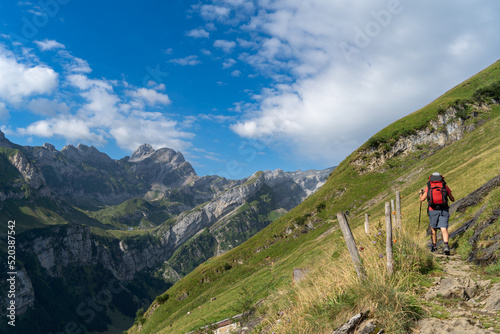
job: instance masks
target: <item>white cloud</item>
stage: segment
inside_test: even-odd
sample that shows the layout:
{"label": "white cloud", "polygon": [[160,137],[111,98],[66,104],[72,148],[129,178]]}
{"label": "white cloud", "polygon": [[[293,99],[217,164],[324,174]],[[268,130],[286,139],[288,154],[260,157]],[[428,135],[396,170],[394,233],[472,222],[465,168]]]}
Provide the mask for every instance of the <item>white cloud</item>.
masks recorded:
{"label": "white cloud", "polygon": [[[58,85],[59,74],[52,69],[40,63],[33,49],[23,48],[19,50],[20,56],[0,46],[0,119],[8,119],[10,107],[19,108],[37,116],[38,120],[30,123],[14,122],[17,126],[14,131],[11,125],[2,125],[2,129],[12,134],[50,138],[56,137],[63,138],[69,143],[88,142],[96,146],[106,145],[111,139],[120,147],[131,152],[146,141],[155,147],[170,147],[177,150],[189,149],[194,134],[184,130],[193,126],[193,118],[186,117],[180,122],[163,114],[160,108],[171,103],[168,95],[164,93],[166,86],[162,83],[153,83],[146,88],[138,88],[125,81],[90,78],[86,73],[91,71],[86,61],[74,56],[60,47],[54,60],[64,68],[62,85]],[[46,40],[41,48],[50,48]]]}
{"label": "white cloud", "polygon": [[86,75],[78,74],[74,74],[67,77],[69,84],[82,90],[87,90],[91,88],[97,88],[109,91],[113,90],[112,84],[104,80],[89,79]]}
{"label": "white cloud", "polygon": [[235,117],[233,116],[222,115],[210,114],[200,114],[197,116],[201,119],[215,122],[220,123],[226,123],[231,121],[232,123],[235,119]]}
{"label": "white cloud", "polygon": [[34,43],[41,49],[39,50],[46,51],[56,49],[64,49],[65,47],[64,45],[54,40],[50,40],[46,39],[42,41],[34,41]]}
{"label": "white cloud", "polygon": [[167,147],[182,151],[191,147],[189,140],[193,138],[194,134],[177,130],[177,122],[169,120],[162,116],[155,120],[147,119],[149,115],[139,114],[133,117],[117,122],[109,132],[115,139],[119,147],[132,151],[136,150],[141,144],[148,143],[156,149],[163,147]]}
{"label": "white cloud", "polygon": [[241,75],[241,71],[237,70],[235,70],[231,72],[231,76],[235,77],[239,77]]}
{"label": "white cloud", "polygon": [[216,40],[213,44],[214,47],[222,49],[224,52],[229,53],[233,50],[236,45],[237,44],[233,41],[223,40]]}
{"label": "white cloud", "polygon": [[28,9],[27,12],[32,14],[36,16],[42,16],[45,14],[40,10],[39,6],[37,9],[39,10],[32,9]]}
{"label": "white cloud", "polygon": [[106,142],[104,135],[91,132],[91,129],[87,121],[73,117],[66,117],[62,118],[52,118],[47,120],[43,120],[30,124],[27,128],[18,129],[19,134],[49,138],[56,136],[61,136],[73,142],[80,141],[87,141],[97,146],[105,144]]}
{"label": "white cloud", "polygon": [[227,59],[227,60],[223,62],[223,69],[231,68],[235,63],[236,65],[236,61],[233,59]]}
{"label": "white cloud", "polygon": [[197,38],[209,38],[209,32],[203,29],[194,29],[190,31],[185,34],[190,37]]}
{"label": "white cloud", "polygon": [[[259,7],[240,27],[241,37],[246,32],[251,38],[238,38],[238,44],[247,49],[238,58],[274,80],[274,85],[262,90],[257,101],[242,108],[243,117],[231,127],[239,136],[265,140],[273,148],[288,147],[300,159],[311,159],[331,164],[337,163],[376,132],[385,126],[425,105],[447,90],[495,61],[500,51],[494,32],[500,29],[497,13],[500,5],[493,4],[480,8],[467,2],[458,5],[450,0],[438,3],[406,1],[351,2],[326,0],[298,1],[294,0],[259,1]],[[245,42],[253,39],[259,45]],[[432,5],[433,11],[427,9]]]}
{"label": "white cloud", "polygon": [[0,101],[0,120],[4,120],[4,119],[8,118],[9,114],[9,113],[5,104],[6,103],[4,103]]}
{"label": "white cloud", "polygon": [[87,61],[72,55],[67,51],[65,50],[60,50],[57,54],[63,58],[62,62],[61,60],[63,66],[66,71],[76,73],[89,73],[92,71]]}
{"label": "white cloud", "polygon": [[[191,146],[189,140],[193,138],[194,134],[179,130],[179,124],[174,120],[169,119],[161,113],[149,111],[147,106],[163,105],[171,103],[168,96],[157,91],[166,88],[158,84],[155,89],[141,88],[127,91],[127,96],[120,96],[114,91],[115,82],[105,80],[91,79],[84,75],[76,74],[68,76],[69,85],[79,89],[79,95],[86,101],[81,104],[76,113],[60,115],[61,114],[52,115],[47,119],[35,122],[24,128],[17,129],[18,134],[51,138],[55,136],[63,137],[70,142],[76,142],[85,141],[97,146],[105,145],[111,137],[115,140],[117,145],[125,150],[132,151],[144,143],[150,143],[154,148],[169,147],[178,150],[184,150]],[[53,105],[64,109],[64,105],[56,104],[52,101],[37,100],[32,104],[39,107],[45,105]],[[130,101],[125,97],[131,97]]]}
{"label": "white cloud", "polygon": [[[207,4],[202,6],[198,5],[193,6],[193,9],[198,10],[202,18],[206,20],[210,23],[217,22],[221,22],[235,26],[241,22],[246,20],[249,15],[255,12],[256,8],[254,1],[246,0],[214,0],[212,5]],[[259,1],[265,4],[269,1]]]}
{"label": "white cloud", "polygon": [[258,47],[258,43],[254,40],[249,41],[244,39],[238,38],[237,41],[239,46],[243,47],[244,48],[256,48]]}
{"label": "white cloud", "polygon": [[151,88],[152,88],[157,91],[164,91],[166,90],[166,86],[163,83],[159,84],[155,81],[151,80],[149,80],[146,85]]}
{"label": "white cloud", "polygon": [[170,60],[169,62],[176,63],[183,66],[192,66],[200,64],[201,62],[196,55],[192,55],[182,58]]}
{"label": "white cloud", "polygon": [[49,94],[58,86],[58,74],[52,69],[43,65],[26,65],[20,62],[11,54],[6,53],[0,47],[0,98],[11,103],[18,103],[26,97],[39,94]]}
{"label": "white cloud", "polygon": [[140,88],[135,91],[131,92],[131,96],[141,99],[147,102],[147,104],[152,106],[157,104],[161,104],[165,105],[170,103],[170,101],[169,97],[165,94],[160,93],[153,89],[141,88]]}
{"label": "white cloud", "polygon": [[87,91],[82,92],[79,94],[87,100],[87,104],[84,104],[81,108],[80,113],[104,125],[109,126],[115,117],[117,116],[116,107],[120,100],[113,91],[109,91],[105,89],[97,87],[93,87]]}
{"label": "white cloud", "polygon": [[60,103],[54,100],[50,100],[45,98],[37,98],[30,101],[27,105],[28,110],[35,114],[49,116],[54,116],[60,113],[67,113],[70,109],[68,105],[64,102]]}
{"label": "white cloud", "polygon": [[200,9],[200,13],[202,17],[206,20],[223,20],[229,17],[230,11],[230,9],[226,7],[219,6],[213,5],[202,5]]}
{"label": "white cloud", "polygon": [[242,5],[247,1],[243,0],[222,0],[222,2],[228,5],[235,6],[240,6]]}

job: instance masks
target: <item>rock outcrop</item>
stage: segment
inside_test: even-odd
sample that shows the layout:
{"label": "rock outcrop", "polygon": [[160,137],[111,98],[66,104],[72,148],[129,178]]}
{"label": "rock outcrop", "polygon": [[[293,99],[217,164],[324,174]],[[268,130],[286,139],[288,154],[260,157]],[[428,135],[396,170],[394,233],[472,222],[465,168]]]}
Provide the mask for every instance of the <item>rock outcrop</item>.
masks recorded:
{"label": "rock outcrop", "polygon": [[24,179],[27,184],[31,187],[37,190],[43,186],[47,184],[43,176],[38,170],[36,166],[28,160],[22,152],[18,152],[8,158],[13,166],[17,169]]}
{"label": "rock outcrop", "polygon": [[158,242],[149,236],[136,239],[119,240],[109,237],[103,237],[92,234],[89,226],[75,225],[66,225],[51,228],[49,233],[38,233],[29,231],[23,234],[19,246],[22,251],[35,255],[41,265],[51,277],[61,277],[65,267],[71,264],[79,266],[93,266],[100,265],[111,272],[119,281],[130,281],[136,273],[147,268],[152,268],[163,262],[164,257],[168,255],[168,251]]}
{"label": "rock outcrop", "polygon": [[[461,111],[454,107],[448,107],[444,112],[437,115],[437,119],[431,120],[426,128],[414,131],[416,133],[405,136],[401,136],[393,143],[388,147],[378,146],[359,151],[358,158],[351,163],[362,173],[377,171],[385,171],[383,167],[389,159],[399,156],[406,156],[420,149],[425,146],[431,146],[436,149],[447,146],[461,139],[465,133],[472,131],[476,128],[475,122],[467,122],[457,114]],[[476,111],[469,117],[477,117],[478,112],[489,112],[490,108],[486,105],[482,104],[472,106]]]}

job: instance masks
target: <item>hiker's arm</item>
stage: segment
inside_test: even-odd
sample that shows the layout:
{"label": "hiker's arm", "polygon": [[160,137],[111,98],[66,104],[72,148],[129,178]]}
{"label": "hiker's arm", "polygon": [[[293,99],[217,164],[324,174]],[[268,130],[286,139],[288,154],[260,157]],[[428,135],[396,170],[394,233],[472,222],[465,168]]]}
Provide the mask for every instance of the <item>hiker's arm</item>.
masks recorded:
{"label": "hiker's arm", "polygon": [[447,186],[446,185],[447,190],[447,194],[449,198],[452,202],[455,202],[455,199],[453,195],[452,194],[451,189]]}
{"label": "hiker's arm", "polygon": [[422,202],[426,200],[427,198],[427,189],[425,190],[424,191],[420,193],[420,201]]}

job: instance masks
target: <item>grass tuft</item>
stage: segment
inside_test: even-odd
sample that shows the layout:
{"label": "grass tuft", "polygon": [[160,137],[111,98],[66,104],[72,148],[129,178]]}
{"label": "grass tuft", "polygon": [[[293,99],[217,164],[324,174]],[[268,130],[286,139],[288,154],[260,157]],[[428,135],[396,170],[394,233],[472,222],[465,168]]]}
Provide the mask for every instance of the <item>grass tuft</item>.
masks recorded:
{"label": "grass tuft", "polygon": [[370,310],[369,317],[375,319],[380,327],[391,333],[405,333],[426,313],[418,297],[425,274],[435,269],[435,264],[432,257],[422,244],[406,233],[402,233],[394,244],[394,264],[395,272],[393,276],[387,276],[386,267],[385,244],[385,234],[376,232],[373,236],[361,235],[357,237],[359,248],[364,247],[360,254],[366,270],[368,278],[365,282],[360,282],[354,270],[349,253],[345,251],[335,259],[326,257],[306,279],[293,287],[278,291],[269,301],[263,325],[266,333],[330,333],[359,312]]}

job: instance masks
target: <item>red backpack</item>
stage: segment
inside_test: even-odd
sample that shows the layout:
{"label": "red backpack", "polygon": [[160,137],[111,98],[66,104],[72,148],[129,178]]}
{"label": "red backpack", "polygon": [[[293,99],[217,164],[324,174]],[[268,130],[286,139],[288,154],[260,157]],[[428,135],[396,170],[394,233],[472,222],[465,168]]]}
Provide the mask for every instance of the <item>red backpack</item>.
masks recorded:
{"label": "red backpack", "polygon": [[431,175],[427,184],[428,191],[427,196],[428,203],[430,208],[437,210],[442,210],[448,208],[448,197],[446,187],[446,183],[444,179],[441,175]]}

